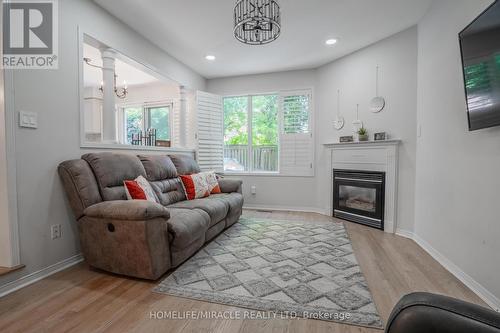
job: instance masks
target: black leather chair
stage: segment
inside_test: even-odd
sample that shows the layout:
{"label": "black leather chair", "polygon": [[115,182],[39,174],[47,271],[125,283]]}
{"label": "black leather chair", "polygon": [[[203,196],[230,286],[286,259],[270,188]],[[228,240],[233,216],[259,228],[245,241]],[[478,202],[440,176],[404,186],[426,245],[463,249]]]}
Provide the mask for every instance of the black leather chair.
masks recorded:
{"label": "black leather chair", "polygon": [[462,301],[449,297],[427,293],[419,292],[404,296],[396,305],[389,318],[385,332],[388,333],[500,333],[500,313],[474,304]]}

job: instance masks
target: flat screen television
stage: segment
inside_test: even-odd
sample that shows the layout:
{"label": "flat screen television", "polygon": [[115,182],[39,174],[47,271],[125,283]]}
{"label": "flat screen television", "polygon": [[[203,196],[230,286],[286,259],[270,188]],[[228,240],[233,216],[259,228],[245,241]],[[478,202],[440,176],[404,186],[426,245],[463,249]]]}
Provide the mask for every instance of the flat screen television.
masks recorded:
{"label": "flat screen television", "polygon": [[459,34],[466,94],[468,119],[470,131],[496,126],[500,126],[500,1],[497,0],[480,15]]}

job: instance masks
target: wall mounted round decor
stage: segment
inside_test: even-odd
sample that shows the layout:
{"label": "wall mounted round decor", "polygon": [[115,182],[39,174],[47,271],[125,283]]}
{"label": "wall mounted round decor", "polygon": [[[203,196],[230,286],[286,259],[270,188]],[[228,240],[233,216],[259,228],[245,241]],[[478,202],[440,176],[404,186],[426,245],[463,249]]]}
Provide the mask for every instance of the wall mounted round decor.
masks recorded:
{"label": "wall mounted round decor", "polygon": [[339,130],[343,128],[345,124],[345,121],[343,117],[341,116],[337,116],[334,121],[333,123],[336,130]]}
{"label": "wall mounted round decor", "polygon": [[383,110],[385,106],[385,99],[382,97],[378,96],[373,98],[370,103],[370,108],[371,112],[376,113],[377,113]]}
{"label": "wall mounted round decor", "polygon": [[386,104],[385,99],[379,95],[379,67],[377,64],[376,71],[376,84],[375,93],[376,97],[373,98],[370,103],[370,108],[371,112],[376,113],[381,112],[384,108]]}
{"label": "wall mounted round decor", "polygon": [[345,124],[345,120],[343,116],[340,115],[340,88],[337,92],[337,113],[336,117],[333,122],[334,128],[337,130],[339,130],[343,128]]}

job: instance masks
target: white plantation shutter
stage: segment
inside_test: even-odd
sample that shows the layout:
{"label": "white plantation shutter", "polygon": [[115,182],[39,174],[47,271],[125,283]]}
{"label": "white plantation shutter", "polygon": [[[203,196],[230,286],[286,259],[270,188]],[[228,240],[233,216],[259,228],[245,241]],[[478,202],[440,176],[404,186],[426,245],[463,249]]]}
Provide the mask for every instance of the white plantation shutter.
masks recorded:
{"label": "white plantation shutter", "polygon": [[222,97],[217,95],[211,94],[204,92],[198,91],[196,96],[197,112],[197,157],[201,170],[213,170],[221,172],[223,171],[223,110]]}
{"label": "white plantation shutter", "polygon": [[197,124],[196,101],[196,91],[190,90],[186,95],[187,103],[186,134],[186,144],[187,148],[197,149],[197,135],[196,133],[197,129],[196,124]]}
{"label": "white plantation shutter", "polygon": [[314,176],[314,139],[312,131],[313,127],[313,117],[312,96],[311,91],[287,91],[280,94],[280,111],[281,118],[280,141],[280,174],[295,176]]}
{"label": "white plantation shutter", "polygon": [[172,113],[171,120],[172,118],[171,133],[171,139],[172,147],[179,147],[180,145],[180,135],[182,128],[181,130],[180,119],[180,102],[177,98],[173,102],[172,109]]}

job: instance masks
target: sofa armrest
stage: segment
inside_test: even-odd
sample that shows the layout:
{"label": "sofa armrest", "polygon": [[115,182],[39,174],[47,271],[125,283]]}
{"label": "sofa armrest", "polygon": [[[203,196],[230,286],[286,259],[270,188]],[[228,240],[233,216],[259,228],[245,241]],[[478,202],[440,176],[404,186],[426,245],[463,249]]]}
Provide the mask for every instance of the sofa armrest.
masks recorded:
{"label": "sofa armrest", "polygon": [[116,201],[106,201],[90,206],[83,211],[84,215],[89,217],[106,219],[127,220],[148,220],[156,218],[163,218],[168,219],[170,216],[169,211],[163,206],[157,203],[144,200],[118,200]]}
{"label": "sofa armrest", "polygon": [[385,333],[406,333],[429,332],[452,333],[485,332],[483,333],[500,333],[500,314],[492,310],[470,303],[444,296],[420,292],[410,294],[403,297],[394,308],[389,318]]}
{"label": "sofa armrest", "polygon": [[84,209],[84,216],[78,221],[78,225],[81,247],[87,263],[91,266],[111,272],[141,278],[155,280],[165,273],[171,266],[171,261],[167,227],[167,221],[170,216],[169,211],[161,205],[143,200],[119,201],[109,201],[96,204]]}
{"label": "sofa armrest", "polygon": [[218,180],[219,186],[221,190],[222,193],[230,193],[235,192],[242,193],[242,181],[237,179],[236,179],[219,178]]}

